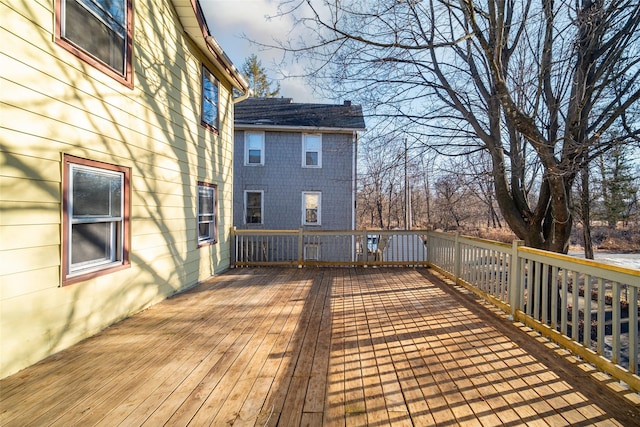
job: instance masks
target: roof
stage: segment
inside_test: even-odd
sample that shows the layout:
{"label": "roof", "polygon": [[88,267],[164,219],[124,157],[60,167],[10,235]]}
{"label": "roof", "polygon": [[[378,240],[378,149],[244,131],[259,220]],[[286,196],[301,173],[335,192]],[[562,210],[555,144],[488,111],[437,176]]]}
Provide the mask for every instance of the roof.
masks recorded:
{"label": "roof", "polygon": [[231,83],[236,89],[246,93],[249,89],[248,84],[243,76],[236,68],[229,58],[217,42],[211,35],[200,6],[199,0],[171,0],[176,10],[181,23],[185,32],[195,43],[214,65]]}
{"label": "roof", "polygon": [[294,103],[292,98],[260,98],[252,97],[240,102],[235,105],[235,127],[240,128],[306,128],[349,131],[365,131],[365,124],[361,105],[352,105],[349,100],[340,105],[328,104]]}

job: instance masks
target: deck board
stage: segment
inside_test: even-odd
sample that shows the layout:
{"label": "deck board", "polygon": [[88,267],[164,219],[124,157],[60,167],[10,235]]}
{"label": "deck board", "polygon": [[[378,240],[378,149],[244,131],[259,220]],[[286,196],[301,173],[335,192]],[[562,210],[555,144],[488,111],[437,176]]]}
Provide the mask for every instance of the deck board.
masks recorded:
{"label": "deck board", "polygon": [[477,303],[474,297],[454,290],[424,269],[276,268],[234,269],[121,322],[92,337],[33,366],[0,381],[0,424],[4,426],[43,425],[234,425],[238,426],[457,425],[626,425],[640,418],[640,409],[620,397],[534,339]]}

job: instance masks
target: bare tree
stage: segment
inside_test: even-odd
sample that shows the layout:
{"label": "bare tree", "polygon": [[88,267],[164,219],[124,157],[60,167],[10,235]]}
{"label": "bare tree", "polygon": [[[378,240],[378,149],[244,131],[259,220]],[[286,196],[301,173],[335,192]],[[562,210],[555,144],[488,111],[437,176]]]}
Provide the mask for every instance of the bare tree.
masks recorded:
{"label": "bare tree", "polygon": [[469,187],[465,185],[462,175],[455,173],[448,173],[437,180],[435,184],[437,211],[436,209],[438,219],[436,226],[445,230],[445,231],[459,229],[462,227],[465,221],[474,216],[472,199]]}
{"label": "bare tree", "polygon": [[594,254],[591,227],[591,208],[592,200],[591,193],[590,172],[588,167],[584,167],[580,172],[579,199],[580,201],[579,208],[579,214],[582,224],[582,232],[584,248],[584,254],[586,259],[594,259]]}
{"label": "bare tree", "polygon": [[398,219],[397,204],[398,191],[402,189],[398,182],[400,164],[398,162],[399,150],[396,146],[396,138],[392,135],[382,135],[369,138],[367,150],[360,150],[362,154],[360,164],[358,202],[357,207],[360,225],[377,227],[382,229],[390,228],[393,224],[397,225]]}
{"label": "bare tree", "polygon": [[[313,60],[308,76],[328,94],[338,98],[350,97],[369,107],[370,115],[382,120],[402,117],[418,139],[429,142],[429,148],[448,155],[465,155],[482,150],[490,156],[494,192],[503,217],[515,234],[530,246],[566,253],[573,222],[572,186],[580,170],[614,146],[639,137],[640,63],[640,3],[636,0],[457,0],[343,0],[336,3],[322,0],[281,0],[281,14],[293,14],[306,36],[280,44],[287,53]],[[613,126],[624,131],[614,140],[604,137]]]}
{"label": "bare tree", "polygon": [[494,187],[491,171],[491,162],[485,152],[481,152],[465,157],[461,162],[459,167],[462,173],[465,177],[465,185],[469,187],[469,191],[477,198],[484,207],[484,217],[486,221],[486,228],[502,228],[501,218],[496,211]]}

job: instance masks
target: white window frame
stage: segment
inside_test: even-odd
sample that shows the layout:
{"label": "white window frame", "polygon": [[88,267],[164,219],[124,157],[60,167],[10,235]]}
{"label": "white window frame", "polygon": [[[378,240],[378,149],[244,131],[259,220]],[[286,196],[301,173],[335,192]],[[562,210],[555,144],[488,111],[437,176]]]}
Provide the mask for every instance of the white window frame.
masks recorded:
{"label": "white window frame", "polygon": [[[244,224],[249,225],[260,225],[264,224],[264,190],[244,190],[244,205],[243,216]],[[261,221],[259,223],[249,222],[247,220],[248,198],[249,193],[260,193],[260,217]]]}
{"label": "white window frame", "polygon": [[[245,132],[244,145],[244,166],[263,166],[265,158],[265,132],[252,132],[248,131]],[[260,136],[260,163],[249,163],[250,141],[250,136]]]}
{"label": "white window frame", "polygon": [[[64,250],[62,274],[62,284],[66,285],[108,273],[122,268],[129,267],[129,199],[128,195],[130,174],[129,168],[64,155],[65,174],[64,181],[65,189],[63,203],[63,227],[64,231],[63,242]],[[76,213],[74,209],[75,205],[74,195],[75,177],[76,172],[83,172],[97,176],[116,178],[120,181],[119,212],[112,212],[113,200],[113,193],[109,193],[109,213],[97,214]],[[108,235],[107,239],[108,253],[104,257],[74,263],[74,231],[77,227],[91,224],[108,224]]]}
{"label": "white window frame", "polygon": [[[320,226],[322,223],[321,219],[322,205],[322,193],[317,191],[303,191],[302,194],[302,225]],[[307,222],[306,215],[307,211],[306,196],[308,195],[317,195],[318,200],[317,213],[317,222]]]}
{"label": "white window frame", "polygon": [[[302,134],[302,168],[322,168],[322,134]],[[317,151],[307,150],[307,142],[308,138],[318,138],[318,152],[317,150],[318,158],[318,165],[307,165],[306,158],[307,152],[315,152]]]}
{"label": "white window frame", "polygon": [[[198,190],[197,203],[198,207],[197,216],[197,227],[198,245],[201,246],[217,243],[217,187],[216,185],[203,182],[198,182]],[[200,204],[200,193],[211,193],[212,203],[212,212],[202,212],[202,208]],[[200,226],[203,224],[207,224],[209,231],[206,235],[200,233]]]}

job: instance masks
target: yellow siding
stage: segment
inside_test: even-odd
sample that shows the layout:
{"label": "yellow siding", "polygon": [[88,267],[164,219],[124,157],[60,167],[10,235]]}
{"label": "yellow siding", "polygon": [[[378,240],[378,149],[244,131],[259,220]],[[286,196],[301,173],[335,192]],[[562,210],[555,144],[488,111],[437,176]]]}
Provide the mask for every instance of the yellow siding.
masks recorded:
{"label": "yellow siding", "polygon": [[0,276],[0,300],[6,300],[10,301],[15,297],[26,294],[24,290],[21,286],[16,286],[15,283],[29,283],[29,292],[35,293],[49,288],[51,283],[59,279],[60,275],[59,264],[39,269],[32,268],[24,272],[8,275]]}
{"label": "yellow siding", "polygon": [[[16,202],[10,202],[2,200],[2,204],[0,209],[1,219],[1,227],[16,225],[47,224],[60,224],[60,203],[25,203],[20,201]],[[12,245],[6,242],[7,246],[12,246]],[[0,189],[0,198],[2,193]]]}
{"label": "yellow siding", "polygon": [[33,224],[8,226],[0,227],[0,250],[20,249],[51,245],[58,245],[60,242],[60,227],[55,224]]}
{"label": "yellow siding", "polygon": [[[54,44],[54,2],[41,0],[1,0],[0,39],[4,45],[0,54],[0,319],[0,377],[7,376],[138,311],[229,267],[229,232],[232,222],[232,158],[233,110],[231,85],[184,34],[170,0],[134,0],[134,89],[128,88]],[[131,167],[131,268],[61,288],[62,161],[65,154]],[[198,248],[196,222],[198,180],[219,185],[219,244]],[[220,131],[218,136],[200,126],[200,74],[203,61],[220,81]]]}

